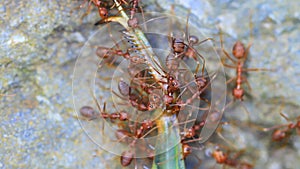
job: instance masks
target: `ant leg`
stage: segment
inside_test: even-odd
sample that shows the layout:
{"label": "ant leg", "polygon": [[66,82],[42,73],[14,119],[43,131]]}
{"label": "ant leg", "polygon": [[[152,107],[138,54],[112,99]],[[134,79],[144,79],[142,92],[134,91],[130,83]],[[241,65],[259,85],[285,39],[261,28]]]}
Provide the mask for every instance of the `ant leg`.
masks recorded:
{"label": "ant leg", "polygon": [[281,125],[276,125],[271,127],[265,128],[264,128],[257,126],[253,126],[259,130],[266,132],[276,129],[288,126],[290,124],[279,124]]}
{"label": "ant leg", "polygon": [[280,111],[280,115],[287,121],[291,121],[290,120],[286,115],[281,112]]}
{"label": "ant leg", "polygon": [[[197,66],[194,73],[194,78],[198,73],[199,70],[200,64],[197,60]],[[203,72],[202,75],[203,77]]]}
{"label": "ant leg", "polygon": [[201,165],[202,161],[197,155],[193,154],[194,157],[195,155],[195,157],[198,161],[199,162],[195,165],[194,169],[198,169],[196,168],[199,167]]}
{"label": "ant leg", "polygon": [[249,22],[250,34],[250,41],[248,45],[247,46],[244,57],[244,60],[246,60],[248,56],[250,49],[251,45],[252,47],[253,41],[253,22],[251,21],[252,17],[252,11],[249,18]]}
{"label": "ant leg", "polygon": [[225,84],[228,84],[235,80],[236,78],[237,77],[233,77],[231,78],[225,82],[227,83]]}
{"label": "ant leg", "polygon": [[275,69],[271,69],[261,68],[243,68],[242,71],[275,71]]}
{"label": "ant leg", "polygon": [[[198,51],[193,48],[191,48],[201,59],[203,61],[202,72],[202,76],[204,76],[205,67],[206,63],[205,59]],[[198,62],[198,61],[197,60],[197,62]]]}
{"label": "ant leg", "polygon": [[235,64],[238,62],[236,61],[232,58],[231,57],[227,51],[226,50],[222,48],[222,50],[226,57],[229,59]]}
{"label": "ant leg", "polygon": [[168,18],[168,16],[162,16],[158,17],[152,18],[146,21],[145,20],[143,24],[145,24],[154,20],[161,19]]}
{"label": "ant leg", "polygon": [[214,41],[214,39],[209,37],[210,38],[207,38],[193,45],[196,46],[201,45],[203,43],[209,40]]}
{"label": "ant leg", "polygon": [[[94,101],[97,106],[98,109],[100,113],[105,111],[101,110],[101,107],[94,93],[91,88],[92,87],[89,87],[89,91],[92,96]],[[104,103],[104,107],[102,108],[105,108],[106,103]]]}
{"label": "ant leg", "polygon": [[250,92],[252,91],[251,85],[250,84],[246,77],[242,77],[242,81],[244,81],[248,87]]}
{"label": "ant leg", "polygon": [[220,127],[217,128],[217,132],[216,130],[218,136],[229,145],[235,149],[239,149],[237,147],[222,135],[221,132],[222,127],[223,125],[226,124],[225,125],[229,123],[226,122],[224,123],[223,123],[221,127],[220,125]]}
{"label": "ant leg", "polygon": [[[92,6],[91,1],[88,3],[88,8],[86,12],[80,17],[81,23],[83,19],[83,18],[90,14]],[[86,0],[85,3],[84,1],[82,5],[85,4]],[[82,8],[81,4],[80,7],[81,8]]]}
{"label": "ant leg", "polygon": [[[139,4],[139,6],[143,19],[143,23],[145,23],[145,17],[143,9]],[[145,32],[148,32],[148,29],[146,24],[144,24]]]}
{"label": "ant leg", "polygon": [[84,0],[80,5],[72,9],[71,8],[70,14],[72,14],[74,10],[77,10],[83,8],[83,7],[87,1],[88,0]]}
{"label": "ant leg", "polygon": [[242,155],[245,151],[243,148],[242,150],[240,150],[236,153],[234,154],[233,159],[235,159]]}
{"label": "ant leg", "polygon": [[242,107],[246,113],[247,117],[247,124],[251,125],[250,124],[250,113],[243,102],[241,102]]}
{"label": "ant leg", "polygon": [[202,141],[203,139],[204,138],[200,138],[191,140],[184,141],[182,142],[186,144],[187,143],[189,143],[198,141]]}
{"label": "ant leg", "polygon": [[188,28],[189,30],[188,26],[189,22],[189,17],[191,12],[189,8],[186,21],[186,32],[185,30],[186,35],[185,35],[188,43],[190,38],[189,32]]}
{"label": "ant leg", "polygon": [[200,100],[204,101],[210,108],[211,106],[211,104],[208,99],[202,98],[200,96]]}
{"label": "ant leg", "polygon": [[205,111],[210,109],[210,107],[209,106],[204,108],[202,108],[195,106],[190,105],[183,103],[185,104],[170,104],[170,106],[178,106],[176,105],[184,107],[190,107],[194,109],[199,110]]}
{"label": "ant leg", "polygon": [[226,67],[236,69],[236,66],[230,65],[225,63],[225,61],[222,57],[221,61],[223,66]]}
{"label": "ant leg", "polygon": [[110,24],[106,24],[109,34],[110,37],[116,46],[118,50],[119,48],[120,50],[120,47],[116,41],[113,37],[111,30],[111,25]]}
{"label": "ant leg", "polygon": [[226,104],[222,110],[223,113],[228,107],[234,103],[234,100],[231,100],[228,104],[227,102],[227,106]]}
{"label": "ant leg", "polygon": [[219,33],[220,32],[219,34],[221,43],[221,47],[223,52],[227,58],[231,60],[234,64],[237,64],[237,61],[231,57],[227,51],[226,51],[224,47],[222,35],[222,31],[220,27],[219,29],[220,29]]}
{"label": "ant leg", "polygon": [[244,59],[242,60],[246,60],[248,56],[250,49],[251,45],[252,47],[252,43],[253,42],[249,43],[247,47],[245,52]]}
{"label": "ant leg", "polygon": [[[172,30],[173,21],[173,17],[171,17],[169,23],[169,28],[167,29],[169,29],[168,33],[169,31],[168,40],[170,49],[172,49],[172,42],[173,38],[172,40],[173,35]],[[171,5],[171,11],[170,9],[171,13],[171,16],[174,16],[175,15],[174,10],[175,6],[174,8],[174,4]]]}
{"label": "ant leg", "polygon": [[148,132],[144,134],[141,138],[144,138],[145,137],[155,130],[159,128],[157,126],[152,128],[148,131]]}

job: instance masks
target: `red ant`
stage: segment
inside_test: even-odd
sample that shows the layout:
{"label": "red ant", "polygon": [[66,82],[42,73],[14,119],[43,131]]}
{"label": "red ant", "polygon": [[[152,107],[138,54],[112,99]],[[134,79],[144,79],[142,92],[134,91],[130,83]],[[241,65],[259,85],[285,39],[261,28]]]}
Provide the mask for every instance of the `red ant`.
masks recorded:
{"label": "red ant", "polygon": [[246,48],[242,42],[238,41],[234,44],[232,51],[232,53],[235,58],[232,58],[229,54],[224,48],[221,32],[220,30],[220,34],[221,44],[222,50],[225,55],[234,65],[232,65],[226,64],[224,59],[221,60],[223,65],[224,66],[229,68],[236,69],[237,76],[227,80],[227,84],[231,82],[236,79],[236,85],[234,89],[232,95],[233,93],[234,98],[242,101],[243,99],[244,94],[244,90],[242,87],[243,82],[247,82],[246,83],[251,91],[251,89],[250,85],[246,78],[242,74],[243,72],[254,71],[270,71],[270,69],[258,68],[244,68],[244,64],[248,56],[249,51],[252,44],[253,43],[249,43]]}
{"label": "red ant", "polygon": [[[128,70],[128,71],[130,75],[134,75],[135,73],[135,71],[136,65],[145,63],[145,59],[136,55],[131,56],[130,51],[136,51],[141,49],[139,48],[131,48],[127,49],[124,53],[121,49],[115,49],[106,47],[98,46],[97,45],[96,54],[100,59],[104,59],[104,63],[107,63],[109,67],[110,66],[113,65],[118,58],[118,56],[122,56],[125,59],[129,61]],[[117,48],[119,48],[119,46],[120,45],[116,44]]]}
{"label": "red ant", "polygon": [[[191,97],[186,100],[185,102],[179,99],[181,95],[186,91],[184,89],[178,96],[176,102],[176,104],[172,104],[171,106],[176,106],[174,105],[180,106],[181,110],[182,109],[187,106],[194,107],[189,105],[192,104],[195,99],[199,99],[208,102],[208,101],[204,99],[200,96],[203,92],[210,84],[216,76],[217,75],[213,75],[209,82],[204,78],[196,76],[195,77],[195,82],[198,88],[197,87],[197,91],[190,91],[193,93]],[[208,103],[208,107],[204,108],[197,107],[198,110],[208,110],[210,106],[210,103]],[[180,88],[188,86],[190,83],[189,81],[189,83],[181,87]]]}
{"label": "red ant", "polygon": [[[90,13],[92,2],[98,9],[99,15],[103,18],[109,17],[108,16],[108,12],[106,8],[105,7],[101,7],[101,5],[102,1],[98,0],[89,0],[88,6],[88,9],[86,13],[83,17],[89,14]],[[80,6],[81,9],[83,6],[88,0],[84,0],[84,1]]]}
{"label": "red ant", "polygon": [[[135,155],[136,155],[135,151],[143,152],[147,152],[148,158],[153,161],[154,153],[154,148],[150,145],[149,145],[145,142],[139,143],[137,146],[137,141],[138,139],[142,139],[148,135],[154,130],[157,128],[153,128],[153,122],[147,120],[143,122],[142,121],[141,125],[138,130],[134,131],[135,130],[129,127],[131,132],[127,131],[128,130],[120,129],[116,130],[115,135],[118,140],[116,141],[121,142],[128,143],[130,148],[134,148],[136,150],[131,150],[133,149],[123,151],[120,157],[120,163],[123,167],[127,167],[131,164],[134,159],[136,164],[137,163]],[[148,130],[147,134],[145,132]],[[136,122],[135,125],[136,127]],[[134,133],[136,134],[131,134]]]}
{"label": "red ant", "polygon": [[[144,19],[144,14],[143,10],[139,5],[139,1],[141,0],[133,0],[131,1],[130,2],[130,3],[132,7],[130,9],[130,17],[127,22],[128,26],[134,28],[138,27],[138,19],[135,17],[133,16],[136,14],[137,10],[137,8],[141,8],[140,9],[142,13]],[[125,0],[118,0],[120,1],[115,1],[114,5],[111,8],[111,9],[115,7],[116,6],[117,8],[121,6],[123,4],[129,5],[127,4],[129,3]],[[94,25],[98,25],[102,23],[109,22],[107,19],[107,21],[103,20],[101,20]],[[100,14],[101,17],[105,19],[107,16],[106,17],[102,17]],[[145,20],[144,21],[145,23]]]}
{"label": "red ant", "polygon": [[107,113],[105,113],[105,107],[106,103],[104,103],[103,109],[100,113],[96,112],[93,108],[89,106],[85,106],[81,107],[80,112],[80,114],[84,117],[89,119],[90,120],[96,119],[97,117],[101,117],[106,119],[109,118],[112,120],[120,119],[118,120],[123,121],[124,121],[128,120],[129,116],[127,112],[124,111],[112,113],[111,114]]}
{"label": "red ant", "polygon": [[[191,140],[187,140],[185,139],[190,139],[195,137],[197,135],[196,132],[200,130],[204,126],[205,122],[203,121],[198,124],[193,125],[192,127],[180,133],[183,136],[181,140],[182,147],[182,151],[183,159],[185,159],[189,156],[192,155],[193,149],[196,150],[203,150],[203,147],[197,148],[198,147],[193,147],[187,144],[193,142],[200,140],[198,139]],[[201,164],[201,160],[197,155],[193,154],[199,161]]]}
{"label": "red ant", "polygon": [[203,62],[202,73],[204,73],[205,64],[205,60],[203,56],[196,50],[195,51],[194,46],[199,45],[207,41],[208,40],[212,40],[212,38],[208,38],[203,40],[199,42],[199,41],[198,37],[191,35],[187,35],[187,39],[188,43],[187,45],[182,38],[174,37],[172,35],[171,40],[171,47],[173,51],[175,54],[175,58],[178,57],[185,58],[183,57],[193,58],[199,64],[198,62],[197,55],[201,58]]}
{"label": "red ant", "polygon": [[[99,58],[103,59],[107,59],[109,56],[110,58],[114,55],[122,56],[124,58],[131,61],[131,63],[136,64],[145,63],[145,59],[138,57],[140,56],[134,55],[136,56],[131,56],[130,53],[132,51],[136,51],[144,49],[142,48],[134,47],[134,44],[133,47],[128,49],[124,52],[123,51],[120,47],[119,45],[113,37],[112,33],[111,32],[109,28],[109,35],[114,43],[116,47],[116,49],[106,47],[98,46],[96,50],[96,54]],[[126,36],[126,31],[124,31],[123,32]],[[110,63],[114,63],[115,59]],[[123,2],[123,0],[122,1],[123,3],[126,2],[126,1]],[[127,38],[131,39],[129,37]],[[116,3],[118,3],[117,1]],[[107,26],[109,26],[108,24]],[[127,35],[129,36],[131,35]],[[128,41],[130,41],[129,39]]]}
{"label": "red ant", "polygon": [[[300,135],[300,116],[298,116],[295,122],[290,122],[286,124],[282,125],[278,125],[270,128],[265,128],[262,130],[267,131],[275,129],[272,134],[272,140],[275,141],[281,141],[289,137],[293,131],[296,131],[297,134]],[[288,121],[290,121],[290,120],[287,116],[282,113],[279,114]]]}
{"label": "red ant", "polygon": [[[194,46],[200,45],[201,44],[209,40],[214,40],[211,38],[207,38],[201,41],[198,40],[200,39],[196,36],[192,35],[189,34],[188,26],[189,16],[190,15],[189,13],[187,18],[186,25],[186,31],[185,33],[186,39],[188,43],[187,44],[185,43],[183,38],[174,36],[171,33],[171,37],[170,35],[169,39],[171,46],[171,50],[172,48],[174,55],[175,53],[175,58],[182,58],[186,57],[189,58],[193,58],[197,63],[199,66],[198,58],[197,60],[197,55],[200,57],[203,62],[202,71],[202,75],[204,74],[205,64],[205,60],[203,56],[196,50],[195,50]],[[174,6],[172,6],[172,11],[174,10]]]}
{"label": "red ant", "polygon": [[145,61],[146,60],[139,58],[141,57],[135,56],[130,56],[129,50],[138,50],[138,48],[127,49],[127,50],[128,51],[124,52],[120,49],[115,49],[104,47],[98,46],[96,51],[96,55],[100,58],[107,59],[105,58],[112,57],[114,55],[122,56],[124,58],[129,60],[134,63],[144,63]]}
{"label": "red ant", "polygon": [[[130,147],[134,147],[146,152],[149,154],[149,158],[151,159],[154,157],[154,153],[153,150],[150,150],[143,145],[144,146],[135,146],[136,144],[137,139],[140,139],[145,137],[156,128],[153,128],[153,122],[149,120],[145,120],[137,130],[135,130],[134,134],[131,133],[125,130],[120,130],[120,129],[116,131],[116,137],[117,137],[119,141],[124,141],[130,143]],[[125,167],[130,165],[133,159],[135,159],[135,153],[131,150],[125,150],[121,155],[120,161],[121,165]],[[148,132],[144,134],[145,130],[146,132],[148,129]],[[132,140],[128,138],[132,138],[133,136],[133,140]]]}
{"label": "red ant", "polygon": [[218,148],[212,152],[211,156],[215,159],[218,164],[223,164],[231,167],[243,169],[252,169],[253,167],[254,166],[250,164],[245,162],[241,162],[236,159],[241,155],[242,151],[237,152],[239,153],[234,154],[234,156],[230,157],[230,154],[224,152]]}

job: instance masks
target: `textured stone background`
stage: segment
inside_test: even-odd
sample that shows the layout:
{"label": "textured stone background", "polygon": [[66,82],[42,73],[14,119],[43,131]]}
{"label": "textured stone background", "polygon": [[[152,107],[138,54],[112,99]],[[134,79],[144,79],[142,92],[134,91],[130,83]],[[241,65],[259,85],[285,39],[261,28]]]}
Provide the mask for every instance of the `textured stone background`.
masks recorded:
{"label": "textured stone background", "polygon": [[[68,0],[62,1],[29,1],[4,0],[0,5],[0,93],[13,96],[0,96],[1,119],[0,124],[0,168],[100,168],[105,164],[114,169],[118,162],[112,155],[103,151],[95,151],[96,147],[83,132],[77,120],[73,117],[74,113],[71,88],[73,68],[78,53],[83,44],[96,29],[93,25],[98,19],[97,13],[93,12],[81,22],[80,17],[85,9],[70,11],[80,4],[80,2]],[[246,98],[244,104],[250,113],[252,123],[267,127],[280,123],[286,122],[279,114],[280,110],[292,117],[299,116],[300,96],[300,64],[300,15],[299,11],[300,1],[281,1],[275,2],[271,0],[238,1],[220,0],[211,1],[199,0],[186,2],[182,0],[174,1],[158,1],[151,0],[143,2],[147,4],[146,11],[161,11],[170,9],[170,5],[174,3],[181,4],[175,8],[176,14],[185,17],[189,7],[192,11],[191,22],[208,35],[215,36],[218,40],[218,25],[224,32],[226,48],[229,52],[234,42],[238,39],[247,44],[250,40],[249,18],[252,13],[253,31],[253,45],[250,52],[248,67],[274,68],[275,72],[257,72],[249,73],[248,78],[253,90]],[[283,148],[270,142],[270,134],[251,129],[246,125],[239,127],[232,125],[225,125],[222,134],[231,142],[240,148],[245,148],[252,153],[244,158],[255,163],[256,168],[268,168],[272,169],[291,168],[296,169],[300,164],[300,136],[293,136]],[[246,119],[244,110],[236,103],[226,111],[226,119],[244,123]],[[234,75],[234,70],[226,69],[229,76]],[[214,163],[208,160],[206,166]],[[104,161],[107,157],[111,160]],[[92,156],[97,154],[101,157]]]}

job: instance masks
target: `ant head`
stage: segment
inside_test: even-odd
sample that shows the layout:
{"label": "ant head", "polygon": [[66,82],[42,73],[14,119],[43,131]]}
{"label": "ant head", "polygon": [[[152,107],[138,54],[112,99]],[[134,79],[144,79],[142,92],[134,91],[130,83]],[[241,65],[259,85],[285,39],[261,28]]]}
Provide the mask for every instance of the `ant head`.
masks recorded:
{"label": "ant head", "polygon": [[100,59],[104,58],[108,58],[111,54],[111,52],[109,48],[99,46],[99,48],[98,46],[96,50],[96,54]]}
{"label": "ant head", "polygon": [[137,18],[131,18],[133,19],[129,19],[127,23],[129,27],[137,28],[136,27],[138,26],[138,22]]}
{"label": "ant head", "polygon": [[172,87],[179,88],[179,84],[178,80],[174,79],[174,81],[173,79],[171,83]]}
{"label": "ant head", "polygon": [[191,137],[195,136],[196,132],[195,134],[195,129],[191,128],[187,130],[186,138],[187,137],[188,138],[193,138]]}
{"label": "ant head", "polygon": [[212,155],[215,159],[217,163],[223,163],[227,160],[227,156],[226,153],[225,155],[223,151],[216,149],[218,150],[213,151]]}
{"label": "ant head", "polygon": [[129,116],[128,118],[128,113],[123,111],[121,111],[120,114],[120,119],[121,121],[125,121],[128,120]]}
{"label": "ant head", "polygon": [[276,129],[272,134],[272,140],[275,141],[280,141],[286,137],[286,133],[282,130],[280,129]]}
{"label": "ant head", "polygon": [[108,12],[106,8],[102,7],[100,7],[99,9],[98,7],[99,15],[103,18],[107,18],[108,16]]}
{"label": "ant head", "polygon": [[197,44],[199,42],[199,38],[193,35],[189,36],[189,39],[188,40],[191,45]]}
{"label": "ant head", "polygon": [[233,96],[237,99],[242,99],[242,98],[244,95],[244,90],[243,89],[239,89],[235,88],[233,91]]}
{"label": "ant head", "polygon": [[245,53],[245,48],[243,43],[239,41],[237,41],[234,45],[232,51],[233,55],[238,59],[240,59],[244,57]]}

